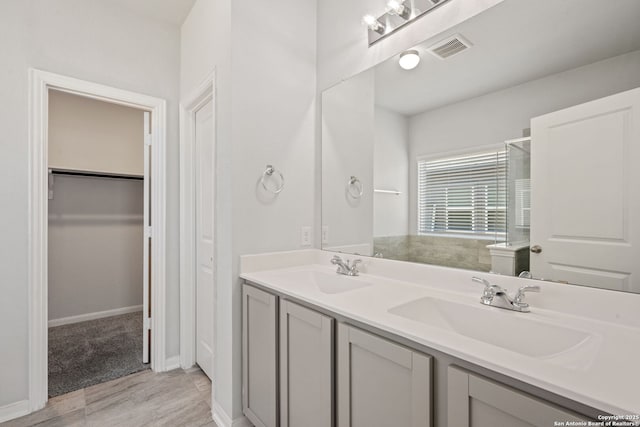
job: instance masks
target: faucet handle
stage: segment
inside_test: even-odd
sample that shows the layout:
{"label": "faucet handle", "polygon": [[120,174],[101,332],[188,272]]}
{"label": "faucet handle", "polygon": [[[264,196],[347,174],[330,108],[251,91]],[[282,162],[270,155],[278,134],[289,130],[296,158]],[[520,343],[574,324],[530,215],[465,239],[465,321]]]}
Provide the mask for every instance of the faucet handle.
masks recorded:
{"label": "faucet handle", "polygon": [[483,294],[480,301],[484,304],[490,304],[494,297],[500,289],[498,286],[492,284],[492,283],[485,279],[477,277],[472,277],[472,281],[484,285],[484,289]]}
{"label": "faucet handle", "polygon": [[362,259],[354,259],[352,263],[350,269],[350,275],[353,276],[357,276],[359,272],[358,268],[356,267],[363,262]]}
{"label": "faucet handle", "polygon": [[527,285],[519,288],[516,295],[514,299],[514,304],[515,304],[521,307],[528,307],[528,304],[524,302],[524,297],[525,299],[526,292],[541,292],[541,287],[537,285]]}

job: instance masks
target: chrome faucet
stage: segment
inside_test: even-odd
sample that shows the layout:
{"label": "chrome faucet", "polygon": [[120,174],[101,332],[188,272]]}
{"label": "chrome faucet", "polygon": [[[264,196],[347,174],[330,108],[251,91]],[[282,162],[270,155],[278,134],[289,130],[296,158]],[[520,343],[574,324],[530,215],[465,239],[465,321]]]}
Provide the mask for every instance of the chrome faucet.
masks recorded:
{"label": "chrome faucet", "polygon": [[337,265],[337,270],[335,271],[339,274],[350,276],[359,276],[359,271],[357,267],[363,261],[359,259],[354,260],[352,265],[349,260],[344,261],[340,256],[336,255],[331,259],[331,264]]}
{"label": "chrome faucet", "polygon": [[514,298],[511,298],[505,289],[488,281],[488,280],[473,276],[472,281],[479,283],[484,285],[484,290],[480,300],[482,304],[514,311],[523,312],[529,312],[530,310],[529,304],[525,303],[524,300],[526,292],[540,292],[541,290],[540,286],[534,285],[528,285],[520,287]]}

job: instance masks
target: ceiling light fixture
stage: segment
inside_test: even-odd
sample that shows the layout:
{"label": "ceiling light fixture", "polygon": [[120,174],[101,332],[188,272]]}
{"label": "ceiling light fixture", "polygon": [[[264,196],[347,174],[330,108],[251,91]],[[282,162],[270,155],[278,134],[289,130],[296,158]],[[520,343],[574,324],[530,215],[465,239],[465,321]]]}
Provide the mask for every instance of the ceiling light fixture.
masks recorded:
{"label": "ceiling light fixture", "polygon": [[385,25],[378,20],[372,15],[368,14],[362,17],[362,23],[368,27],[371,31],[375,31],[379,34],[384,34],[385,30]]}
{"label": "ceiling light fixture", "polygon": [[386,12],[391,15],[397,15],[406,20],[409,20],[411,13],[411,8],[404,4],[406,0],[388,0],[386,8]]}
{"label": "ceiling light fixture", "polygon": [[402,53],[401,52],[399,59],[399,63],[400,67],[406,70],[410,70],[416,68],[420,61],[419,51],[415,50],[408,50]]}

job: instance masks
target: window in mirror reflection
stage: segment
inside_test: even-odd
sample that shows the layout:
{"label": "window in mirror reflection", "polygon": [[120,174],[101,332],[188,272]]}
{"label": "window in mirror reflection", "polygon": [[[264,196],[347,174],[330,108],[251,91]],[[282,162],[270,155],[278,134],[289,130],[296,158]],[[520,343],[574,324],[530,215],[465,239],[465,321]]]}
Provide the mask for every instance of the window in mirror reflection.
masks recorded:
{"label": "window in mirror reflection", "polygon": [[481,239],[485,238],[498,241],[504,241],[506,237],[506,182],[507,158],[505,150],[475,153],[441,159],[418,159],[418,233],[422,235],[438,235],[450,237],[471,237]]}

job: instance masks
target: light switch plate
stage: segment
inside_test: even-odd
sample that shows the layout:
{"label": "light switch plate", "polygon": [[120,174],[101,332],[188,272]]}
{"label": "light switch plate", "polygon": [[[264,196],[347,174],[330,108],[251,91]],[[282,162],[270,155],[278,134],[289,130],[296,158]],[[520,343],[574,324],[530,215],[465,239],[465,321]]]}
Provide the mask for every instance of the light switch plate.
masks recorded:
{"label": "light switch plate", "polygon": [[322,244],[328,244],[329,242],[329,226],[327,225],[323,226],[322,227],[322,240],[321,238]]}
{"label": "light switch plate", "polygon": [[311,246],[312,244],[312,227],[308,226],[303,226],[301,229],[301,246]]}

